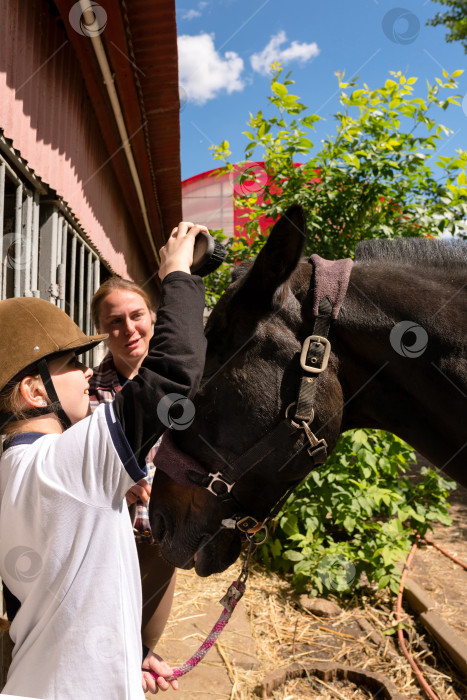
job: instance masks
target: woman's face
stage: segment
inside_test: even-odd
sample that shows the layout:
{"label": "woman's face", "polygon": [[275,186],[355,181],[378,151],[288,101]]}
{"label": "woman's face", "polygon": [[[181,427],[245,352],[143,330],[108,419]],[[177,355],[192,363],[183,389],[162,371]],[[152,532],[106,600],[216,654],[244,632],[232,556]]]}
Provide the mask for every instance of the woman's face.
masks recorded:
{"label": "woman's face", "polygon": [[106,342],[109,350],[119,371],[126,377],[139,366],[148,352],[150,338],[152,334],[151,329],[151,315],[145,301],[138,293],[126,290],[116,289],[107,295],[101,302],[99,308],[99,332],[110,334]]}

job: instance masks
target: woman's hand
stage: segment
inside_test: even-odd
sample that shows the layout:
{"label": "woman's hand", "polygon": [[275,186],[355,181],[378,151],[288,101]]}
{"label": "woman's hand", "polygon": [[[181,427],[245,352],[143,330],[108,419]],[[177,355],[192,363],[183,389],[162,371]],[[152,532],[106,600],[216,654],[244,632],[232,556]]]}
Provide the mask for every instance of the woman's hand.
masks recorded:
{"label": "woman's hand", "polygon": [[[145,693],[147,692],[156,693],[160,690],[166,691],[171,686],[173,690],[178,690],[178,680],[169,681],[165,680],[173,674],[173,669],[159,656],[150,651],[142,663],[142,686]],[[145,669],[153,671],[158,677],[157,682],[155,679],[150,673],[145,673]]]}
{"label": "woman's hand", "polygon": [[139,500],[144,504],[148,503],[151,493],[151,485],[143,478],[132,486],[126,493],[126,501],[128,506],[132,505]]}
{"label": "woman's hand", "polygon": [[182,271],[190,273],[190,268],[193,261],[193,252],[196,235],[201,231],[208,233],[208,229],[204,226],[196,225],[191,222],[182,222],[172,230],[170,237],[164,246],[160,249],[161,265],[158,273],[161,280],[172,271]]}

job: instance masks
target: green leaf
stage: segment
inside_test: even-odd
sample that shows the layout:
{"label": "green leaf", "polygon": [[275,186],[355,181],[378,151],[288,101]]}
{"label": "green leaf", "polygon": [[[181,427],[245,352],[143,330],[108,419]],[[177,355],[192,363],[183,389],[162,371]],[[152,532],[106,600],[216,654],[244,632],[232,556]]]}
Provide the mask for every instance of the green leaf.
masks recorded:
{"label": "green leaf", "polygon": [[363,430],[355,430],[353,433],[353,437],[354,443],[366,444],[368,442],[368,438],[367,433]]}
{"label": "green leaf", "polygon": [[282,84],[277,82],[272,82],[271,87],[272,91],[277,95],[282,98],[286,96],[288,92],[286,87]]}
{"label": "green leaf", "polygon": [[[381,576],[378,582],[378,589],[380,590],[388,585],[390,581],[391,577],[388,573],[385,575]],[[383,632],[383,634],[392,634],[392,632],[386,631],[387,632]]]}
{"label": "green leaf", "polygon": [[346,531],[350,533],[353,532],[356,523],[355,519],[349,516],[346,516],[343,522],[343,525]]}
{"label": "green leaf", "polygon": [[303,558],[303,554],[297,551],[293,550],[288,550],[283,553],[284,558],[288,559],[288,560],[297,562],[302,560]]}
{"label": "green leaf", "polygon": [[395,634],[399,629],[403,630],[409,628],[410,626],[402,622],[398,622],[396,625],[386,629],[381,632],[382,635],[386,636],[390,636]]}

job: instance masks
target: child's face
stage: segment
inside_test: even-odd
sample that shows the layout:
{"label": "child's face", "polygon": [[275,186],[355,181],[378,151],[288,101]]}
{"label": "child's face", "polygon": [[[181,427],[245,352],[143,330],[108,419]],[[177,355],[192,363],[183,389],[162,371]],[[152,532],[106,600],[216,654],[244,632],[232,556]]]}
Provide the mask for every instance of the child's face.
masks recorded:
{"label": "child's face", "polygon": [[48,366],[57,395],[65,412],[73,425],[88,415],[90,411],[89,394],[89,381],[93,373],[91,369],[87,367],[79,361],[73,351],[48,362]]}
{"label": "child's face", "polygon": [[139,360],[147,355],[151,334],[151,315],[145,301],[138,293],[127,290],[117,289],[106,296],[101,302],[99,310],[99,332],[109,334],[106,344],[114,359],[119,359],[130,368]]}

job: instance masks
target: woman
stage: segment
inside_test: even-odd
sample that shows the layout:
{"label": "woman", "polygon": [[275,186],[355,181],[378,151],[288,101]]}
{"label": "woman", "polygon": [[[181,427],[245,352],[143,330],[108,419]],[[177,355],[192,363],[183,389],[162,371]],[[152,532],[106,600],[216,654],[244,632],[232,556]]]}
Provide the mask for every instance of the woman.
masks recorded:
{"label": "woman", "polygon": [[[152,329],[153,316],[150,299],[144,289],[132,282],[116,277],[112,277],[102,284],[92,299],[91,310],[93,320],[98,333],[108,333],[107,346],[109,351],[99,366],[95,368],[90,384],[90,397],[92,410],[103,402],[111,402],[126,383],[134,378],[148,352]],[[150,649],[154,649],[163,631],[169,615],[173,599],[175,584],[175,568],[162,558],[158,546],[154,544],[150,528],[147,504],[155,469],[154,460],[158,445],[153,445],[146,458],[149,486],[145,492],[140,492],[140,499],[135,494],[136,488],[127,497],[128,505],[132,505],[132,516],[141,572],[143,597],[142,626],[143,643]]]}

